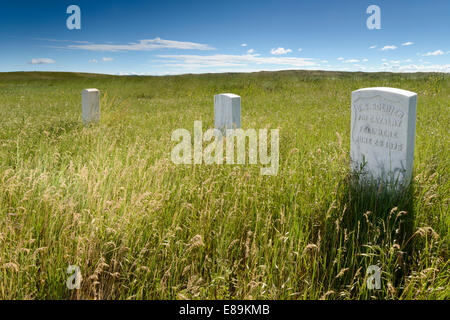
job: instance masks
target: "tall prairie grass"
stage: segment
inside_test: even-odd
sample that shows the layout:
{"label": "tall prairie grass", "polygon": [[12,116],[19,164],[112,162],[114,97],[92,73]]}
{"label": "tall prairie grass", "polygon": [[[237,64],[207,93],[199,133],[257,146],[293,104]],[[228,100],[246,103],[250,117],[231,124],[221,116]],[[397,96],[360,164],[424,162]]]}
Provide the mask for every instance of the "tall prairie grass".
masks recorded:
{"label": "tall prairie grass", "polygon": [[[450,183],[449,178],[450,76],[438,74],[376,74],[325,72],[287,71],[269,73],[192,75],[161,77],[127,77],[61,73],[0,73],[0,299],[450,299],[448,247]],[[350,99],[352,90],[374,86],[390,86],[418,92],[418,108],[414,176],[411,188],[393,195],[382,188],[354,187],[349,167]],[[277,176],[261,176],[258,165],[174,165],[170,159],[172,131],[181,127],[192,131],[195,119],[203,121],[204,130],[213,126],[213,94],[231,92],[242,96],[242,128],[280,129],[280,167]],[[101,91],[101,122],[85,128],[81,120],[81,89],[93,87]],[[69,290],[66,285],[68,265],[79,265],[83,278],[80,290]],[[381,290],[368,290],[366,270],[371,265],[378,265],[381,270]]]}

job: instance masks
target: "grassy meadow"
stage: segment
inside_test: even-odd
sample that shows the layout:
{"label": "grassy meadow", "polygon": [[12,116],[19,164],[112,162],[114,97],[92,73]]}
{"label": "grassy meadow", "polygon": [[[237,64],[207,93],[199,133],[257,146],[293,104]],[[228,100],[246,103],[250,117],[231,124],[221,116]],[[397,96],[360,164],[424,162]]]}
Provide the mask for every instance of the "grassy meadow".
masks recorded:
{"label": "grassy meadow", "polygon": [[[67,73],[0,73],[0,299],[450,299],[449,237],[450,167],[450,76],[441,74],[344,73],[334,72],[283,71],[246,74],[216,74],[157,77],[136,77]],[[397,87],[419,93],[413,183],[409,190],[393,195],[380,188],[363,190],[351,184],[349,168],[351,90],[377,86]],[[213,95],[230,91],[242,97],[242,128],[280,129],[280,167],[276,176],[260,175],[261,165],[176,165],[171,162],[172,130],[185,128],[192,132],[195,119],[203,121],[203,131],[214,126]],[[101,93],[101,121],[85,128],[81,120],[81,91],[86,88],[98,88]],[[69,290],[66,285],[68,265],[79,265],[83,278],[80,290]],[[372,264],[382,269],[380,290],[369,290],[366,285],[366,270]]]}

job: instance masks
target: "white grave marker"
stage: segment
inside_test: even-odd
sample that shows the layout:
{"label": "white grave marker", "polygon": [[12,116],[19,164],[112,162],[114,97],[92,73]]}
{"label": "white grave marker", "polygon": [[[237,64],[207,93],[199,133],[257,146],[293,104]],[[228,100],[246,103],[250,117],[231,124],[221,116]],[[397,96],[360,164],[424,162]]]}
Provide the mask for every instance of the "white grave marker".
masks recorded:
{"label": "white grave marker", "polygon": [[241,97],[237,95],[229,93],[224,94],[219,94],[214,96],[214,104],[215,124],[215,128],[220,130],[224,132],[228,129],[236,129],[241,128]]}
{"label": "white grave marker", "polygon": [[84,124],[88,124],[92,122],[98,122],[100,117],[100,105],[99,101],[100,97],[98,89],[84,89],[82,92],[82,118]]}
{"label": "white grave marker", "polygon": [[381,180],[391,183],[397,182],[401,185],[408,185],[412,177],[414,154],[415,135],[417,104],[417,93],[394,88],[365,88],[352,92],[351,119],[351,147],[350,152],[353,170],[360,171],[364,163],[362,178]]}

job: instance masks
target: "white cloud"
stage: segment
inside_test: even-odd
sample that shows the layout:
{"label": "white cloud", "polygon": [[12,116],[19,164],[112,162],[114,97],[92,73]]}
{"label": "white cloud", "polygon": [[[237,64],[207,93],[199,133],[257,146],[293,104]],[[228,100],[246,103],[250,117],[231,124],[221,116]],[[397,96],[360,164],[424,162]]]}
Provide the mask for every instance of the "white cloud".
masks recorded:
{"label": "white cloud", "polygon": [[95,59],[92,59],[88,61],[91,63],[95,63],[99,62]]}
{"label": "white cloud", "polygon": [[442,65],[434,64],[436,65],[421,65],[409,64],[411,65],[407,65],[398,67],[399,72],[441,72],[450,73],[450,64]]}
{"label": "white cloud", "polygon": [[304,50],[302,48],[298,48],[298,52],[300,52]]}
{"label": "white cloud", "polygon": [[108,57],[103,57],[102,60],[104,62],[109,62],[114,60],[114,58]]}
{"label": "white cloud", "polygon": [[428,53],[421,55],[424,56],[433,56],[444,55],[445,53],[441,50],[437,50],[433,52],[428,52]]}
{"label": "white cloud", "polygon": [[364,62],[368,62],[368,60],[369,59],[365,58],[361,61]]}
{"label": "white cloud", "polygon": [[246,47],[249,46],[245,43],[241,44],[242,47]]}
{"label": "white cloud", "polygon": [[326,63],[324,64],[328,63],[328,60],[322,60],[321,63]]}
{"label": "white cloud", "polygon": [[86,44],[90,43],[89,41],[85,41],[67,40],[58,39],[44,38],[34,38],[34,40],[44,41],[53,42],[69,42],[73,43]]}
{"label": "white cloud", "polygon": [[401,46],[410,46],[414,44],[413,42],[406,42],[401,44],[403,45]]}
{"label": "white cloud", "polygon": [[255,50],[254,49],[250,49],[246,52],[249,54],[255,53],[254,52]]}
{"label": "white cloud", "polygon": [[196,55],[158,55],[159,58],[167,59],[169,60],[165,61],[167,66],[188,68],[192,69],[214,67],[247,67],[250,65],[261,65],[281,66],[279,65],[294,67],[303,67],[318,66],[316,62],[312,61],[313,59],[308,58],[286,57],[262,57],[258,54],[232,55],[219,54],[215,55],[206,56]]}
{"label": "white cloud", "polygon": [[389,46],[385,46],[381,49],[382,51],[393,50],[397,49],[398,48],[394,45],[387,45]]}
{"label": "white cloud", "polygon": [[373,49],[377,47],[377,45],[372,45],[374,46],[370,46],[369,49]]}
{"label": "white cloud", "polygon": [[411,72],[437,72],[450,73],[450,64],[446,64],[442,65],[429,63],[422,60],[420,64],[407,63],[412,61],[410,58],[405,60],[391,60],[388,62],[384,62],[381,66],[376,68],[377,71],[385,71],[406,73]]}
{"label": "white cloud", "polygon": [[160,39],[159,37],[154,39],[148,39],[140,40],[136,43],[122,44],[85,44],[69,45],[64,48],[73,49],[77,49],[95,51],[107,51],[111,52],[120,51],[148,51],[160,49],[178,49],[201,50],[213,50],[214,48],[209,46],[209,45],[190,42],[185,42],[169,40]]}
{"label": "white cloud", "polygon": [[360,61],[357,59],[347,59],[349,60],[345,60],[342,62],[347,63],[357,63]]}
{"label": "white cloud", "polygon": [[50,64],[55,63],[55,60],[48,58],[34,58],[28,63],[33,64]]}
{"label": "white cloud", "polygon": [[342,61],[346,59],[342,57],[338,57],[337,60]]}
{"label": "white cloud", "polygon": [[279,47],[276,49],[271,49],[270,53],[274,55],[282,55],[292,52],[292,50],[290,49],[284,49],[283,47]]}

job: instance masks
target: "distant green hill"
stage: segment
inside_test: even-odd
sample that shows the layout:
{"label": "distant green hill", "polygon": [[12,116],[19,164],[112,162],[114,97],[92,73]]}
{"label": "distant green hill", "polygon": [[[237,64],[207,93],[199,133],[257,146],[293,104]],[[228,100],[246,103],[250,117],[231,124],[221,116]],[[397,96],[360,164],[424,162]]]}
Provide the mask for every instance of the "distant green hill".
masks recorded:
{"label": "distant green hill", "polygon": [[[442,73],[399,73],[379,72],[375,73],[355,72],[333,71],[309,70],[284,70],[280,71],[265,71],[249,73],[216,73],[194,74],[188,74],[165,76],[137,76],[140,77],[184,77],[202,78],[227,76],[231,75],[264,77],[271,76],[302,76],[313,77],[322,76],[345,78],[364,75],[366,78],[372,79],[381,78],[394,75],[410,79],[420,78],[425,76],[436,75],[444,77],[450,76]],[[133,75],[126,76],[102,74],[77,72],[52,72],[30,71],[21,71],[17,72],[0,72],[0,81],[21,81],[44,80],[58,80],[91,79],[100,79],[128,77],[137,77]]]}
{"label": "distant green hill", "polygon": [[66,72],[41,72],[37,71],[35,72],[31,72],[25,71],[27,72],[0,72],[0,81],[21,81],[26,80],[24,81],[37,80],[72,80],[75,78],[103,78],[114,77],[110,75],[88,73]]}

